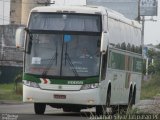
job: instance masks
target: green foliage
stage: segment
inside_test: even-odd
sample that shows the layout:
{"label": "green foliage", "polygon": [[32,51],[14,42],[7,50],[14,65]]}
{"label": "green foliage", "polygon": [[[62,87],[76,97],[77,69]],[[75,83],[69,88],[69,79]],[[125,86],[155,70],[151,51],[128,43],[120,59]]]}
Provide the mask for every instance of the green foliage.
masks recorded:
{"label": "green foliage", "polygon": [[153,75],[152,76],[148,81],[142,81],[141,97],[141,99],[149,99],[154,97],[160,94],[160,72],[158,73],[157,73]]}
{"label": "green foliage", "polygon": [[160,42],[157,46],[156,44],[156,48],[160,49]]}
{"label": "green foliage", "polygon": [[142,73],[145,74],[146,74],[146,60],[143,60],[142,67]]}
{"label": "green foliage", "polygon": [[14,80],[15,83],[22,82],[23,73],[22,72],[18,74],[17,75]]}
{"label": "green foliage", "polygon": [[[154,75],[152,74],[159,73],[160,71],[160,52],[158,51],[153,50],[155,49],[149,49],[148,52],[149,63],[148,68],[148,74],[152,75],[151,74]],[[152,64],[152,60],[153,58],[153,62]]]}
{"label": "green foliage", "polygon": [[15,77],[14,82],[14,90],[16,93],[17,94],[23,95],[22,94],[22,84],[21,86],[22,82],[23,73],[20,73]]}
{"label": "green foliage", "polygon": [[[22,99],[22,94],[17,94],[14,89],[14,84],[0,84],[0,100],[14,100],[18,101],[16,100],[21,101]],[[22,92],[22,86],[20,83],[18,86],[18,89],[21,89]]]}
{"label": "green foliage", "polygon": [[150,64],[148,67],[148,74],[150,74],[150,75],[155,73],[156,71],[156,69],[154,65]]}
{"label": "green foliage", "polygon": [[147,54],[149,58],[153,58],[156,54],[156,51],[153,49],[149,49],[148,52],[148,54]]}

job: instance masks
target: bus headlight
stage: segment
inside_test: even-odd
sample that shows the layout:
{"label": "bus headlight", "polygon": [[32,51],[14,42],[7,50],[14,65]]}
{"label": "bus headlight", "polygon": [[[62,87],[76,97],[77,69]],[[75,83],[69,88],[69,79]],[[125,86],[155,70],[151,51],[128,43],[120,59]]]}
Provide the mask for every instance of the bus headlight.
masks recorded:
{"label": "bus headlight", "polygon": [[85,90],[90,89],[98,88],[99,84],[100,83],[94,83],[92,84],[88,84],[82,85],[81,90]]}
{"label": "bus headlight", "polygon": [[23,84],[27,86],[36,88],[40,88],[38,84],[38,83],[30,81],[23,80]]}

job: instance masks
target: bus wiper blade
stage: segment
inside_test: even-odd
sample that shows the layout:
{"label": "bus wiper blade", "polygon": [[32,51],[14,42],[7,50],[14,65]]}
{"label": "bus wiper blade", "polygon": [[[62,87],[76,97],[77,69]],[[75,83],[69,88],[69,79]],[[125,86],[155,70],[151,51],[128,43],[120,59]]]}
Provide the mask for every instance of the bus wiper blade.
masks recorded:
{"label": "bus wiper blade", "polygon": [[29,41],[26,53],[30,54],[31,53],[32,45],[33,37],[32,33],[28,32],[29,34]]}
{"label": "bus wiper blade", "polygon": [[75,75],[75,76],[79,76],[76,69],[75,68],[75,67],[72,62],[68,54],[69,53],[65,53],[65,62],[67,60],[69,64],[72,68],[72,70]]}
{"label": "bus wiper blade", "polygon": [[53,57],[52,55],[52,57],[47,65],[45,70],[43,71],[42,76],[44,76],[45,77],[52,66],[55,60],[56,60],[56,63],[55,63],[57,66],[57,55],[58,57],[57,51]]}

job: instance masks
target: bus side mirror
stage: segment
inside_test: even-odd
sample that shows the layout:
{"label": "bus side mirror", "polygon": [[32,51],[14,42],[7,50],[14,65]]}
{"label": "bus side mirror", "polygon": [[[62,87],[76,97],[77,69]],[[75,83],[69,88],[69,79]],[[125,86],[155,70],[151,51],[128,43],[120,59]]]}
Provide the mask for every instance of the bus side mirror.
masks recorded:
{"label": "bus side mirror", "polygon": [[101,49],[100,49],[102,54],[105,54],[107,50],[107,46],[109,41],[109,33],[107,32],[102,32],[101,43]]}
{"label": "bus side mirror", "polygon": [[15,41],[16,43],[16,48],[24,49],[24,45],[25,33],[25,27],[19,27],[16,31]]}

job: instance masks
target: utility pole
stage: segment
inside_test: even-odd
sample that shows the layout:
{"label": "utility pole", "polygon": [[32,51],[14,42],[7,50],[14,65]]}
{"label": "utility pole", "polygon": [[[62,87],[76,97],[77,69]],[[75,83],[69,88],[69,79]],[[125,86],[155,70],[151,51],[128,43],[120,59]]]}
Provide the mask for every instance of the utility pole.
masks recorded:
{"label": "utility pole", "polygon": [[[148,57],[146,55],[145,57],[144,50],[144,35],[145,25],[145,21],[148,20],[144,17],[146,16],[150,17],[157,16],[158,8],[158,0],[139,0],[139,17],[142,24],[142,39],[141,37],[142,41],[142,55],[145,60],[146,58],[146,75],[148,75],[148,65],[149,65],[148,61]],[[147,19],[150,21],[155,21],[152,19]]]}
{"label": "utility pole", "polygon": [[[141,32],[142,38],[141,36],[142,42],[142,55],[144,59],[146,56],[144,53],[144,36],[145,22],[145,16],[142,16],[142,34]],[[148,75],[148,58],[146,58],[146,75]]]}
{"label": "utility pole", "polygon": [[2,10],[3,8],[2,17],[2,24],[3,22],[2,27],[2,32],[1,43],[1,47],[0,56],[1,54],[0,59],[0,77],[1,79],[2,71],[2,64],[3,66],[2,62],[4,51],[3,46],[4,48],[4,0],[1,2],[3,2],[2,6],[3,6]]}
{"label": "utility pole", "polygon": [[2,26],[2,31],[1,44],[1,59],[3,59],[4,49],[4,0],[3,1],[3,11],[2,14],[3,18],[2,22],[3,20],[2,24],[3,28]]}
{"label": "utility pole", "polygon": [[4,51],[4,45],[5,47],[4,40],[4,33],[2,33],[1,42],[1,59],[3,59]]}
{"label": "utility pole", "polygon": [[[142,39],[141,37],[142,41],[142,49],[143,51],[144,47],[144,35],[145,23],[145,16],[142,16]],[[144,52],[142,51],[142,52],[143,58],[144,56]]]}
{"label": "utility pole", "polygon": [[[3,10],[2,15],[3,17],[2,22],[3,20],[2,24],[3,22],[2,27],[3,25],[2,30],[1,44],[1,61],[3,59],[4,53],[4,44],[5,46],[4,41],[4,0],[3,1]],[[2,66],[2,61],[1,64]]]}

